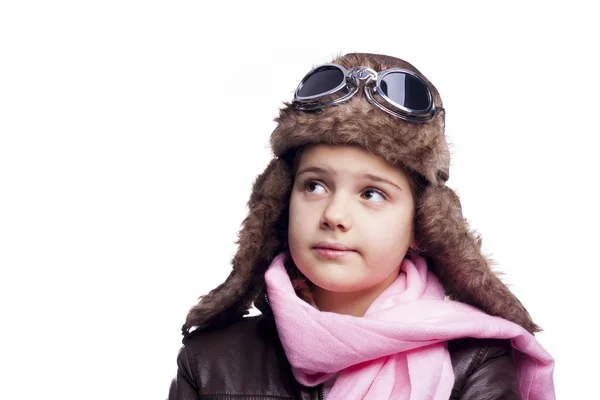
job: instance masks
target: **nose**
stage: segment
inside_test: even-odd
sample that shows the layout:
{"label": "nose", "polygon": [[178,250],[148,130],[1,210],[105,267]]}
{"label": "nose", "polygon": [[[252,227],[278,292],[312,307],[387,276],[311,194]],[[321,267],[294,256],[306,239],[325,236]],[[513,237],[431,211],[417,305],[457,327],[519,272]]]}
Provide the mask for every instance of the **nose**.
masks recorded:
{"label": "nose", "polygon": [[348,231],[351,227],[351,220],[347,202],[342,197],[344,196],[336,195],[338,196],[333,196],[323,212],[320,222],[321,229],[330,229],[334,230],[338,229],[342,231]]}

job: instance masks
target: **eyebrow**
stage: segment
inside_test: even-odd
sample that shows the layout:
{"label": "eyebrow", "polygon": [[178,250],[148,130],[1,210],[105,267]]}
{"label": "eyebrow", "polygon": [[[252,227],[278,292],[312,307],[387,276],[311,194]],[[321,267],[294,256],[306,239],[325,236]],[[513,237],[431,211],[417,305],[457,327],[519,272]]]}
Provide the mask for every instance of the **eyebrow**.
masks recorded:
{"label": "eyebrow", "polygon": [[[336,175],[336,172],[325,168],[315,166],[311,166],[303,169],[298,172],[296,176],[300,176],[302,174],[309,172],[313,172]],[[393,182],[385,178],[369,173],[363,173],[358,175],[361,177],[367,178],[372,180],[378,182],[386,183],[396,187],[400,190],[404,190]]]}

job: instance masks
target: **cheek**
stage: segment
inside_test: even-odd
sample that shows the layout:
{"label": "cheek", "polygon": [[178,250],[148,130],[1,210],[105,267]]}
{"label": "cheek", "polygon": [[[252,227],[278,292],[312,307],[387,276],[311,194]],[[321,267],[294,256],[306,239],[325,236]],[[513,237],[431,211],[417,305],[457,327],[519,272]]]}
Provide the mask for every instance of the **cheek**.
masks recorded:
{"label": "cheek", "polygon": [[375,251],[369,251],[370,255],[378,259],[381,258],[395,257],[409,246],[412,233],[412,219],[410,215],[403,213],[392,216],[388,216],[383,218],[377,222],[378,229],[374,229],[370,230],[364,229],[363,234],[368,243],[368,247]]}
{"label": "cheek", "polygon": [[289,215],[288,236],[288,240],[291,246],[302,240],[305,231],[309,222],[307,217],[307,213],[302,204],[299,200],[296,195],[292,194],[290,201]]}

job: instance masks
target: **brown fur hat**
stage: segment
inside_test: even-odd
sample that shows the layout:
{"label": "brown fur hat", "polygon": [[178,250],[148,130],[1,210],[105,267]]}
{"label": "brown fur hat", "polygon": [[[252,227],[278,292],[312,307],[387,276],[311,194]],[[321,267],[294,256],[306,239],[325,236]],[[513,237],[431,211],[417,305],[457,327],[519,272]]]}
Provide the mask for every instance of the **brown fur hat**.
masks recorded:
{"label": "brown fur hat", "polygon": [[239,248],[232,261],[233,269],[226,281],[201,298],[198,304],[190,310],[182,330],[186,338],[192,327],[203,328],[228,321],[245,314],[264,288],[264,273],[276,255],[287,248],[287,230],[289,201],[293,181],[291,164],[298,149],[309,144],[358,145],[380,156],[389,163],[402,168],[424,185],[416,204],[415,217],[415,238],[420,254],[426,258],[430,269],[439,277],[449,298],[473,305],[489,314],[502,317],[520,325],[532,333],[540,330],[521,303],[502,282],[491,267],[493,262],[481,252],[481,237],[470,229],[463,215],[459,198],[445,183],[449,177],[450,154],[444,133],[444,111],[438,91],[418,70],[405,61],[388,56],[365,53],[350,53],[331,61],[348,69],[354,66],[366,66],[378,71],[393,68],[405,68],[418,74],[431,86],[435,107],[441,107],[429,123],[413,123],[394,117],[371,105],[361,91],[348,101],[313,112],[299,111],[287,102],[275,120],[278,124],[270,139],[274,156],[264,172],[255,180],[248,204],[250,212],[243,222],[237,243]]}

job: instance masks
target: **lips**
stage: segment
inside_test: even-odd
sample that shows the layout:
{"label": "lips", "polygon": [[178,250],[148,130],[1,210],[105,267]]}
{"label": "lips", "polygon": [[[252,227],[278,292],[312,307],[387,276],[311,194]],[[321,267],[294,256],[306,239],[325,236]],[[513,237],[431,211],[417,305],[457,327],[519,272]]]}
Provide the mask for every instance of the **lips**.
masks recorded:
{"label": "lips", "polygon": [[323,260],[327,260],[331,261],[344,259],[348,256],[357,253],[355,250],[341,243],[333,242],[322,242],[313,246],[313,248],[319,258]]}
{"label": "lips", "polygon": [[332,250],[341,251],[355,251],[355,250],[341,243],[335,242],[321,242],[314,245],[313,248],[318,249]]}

